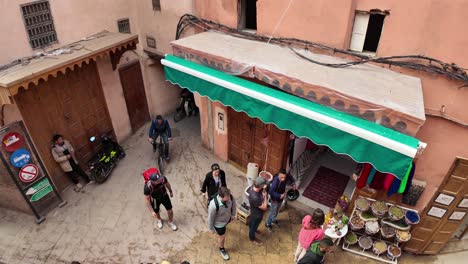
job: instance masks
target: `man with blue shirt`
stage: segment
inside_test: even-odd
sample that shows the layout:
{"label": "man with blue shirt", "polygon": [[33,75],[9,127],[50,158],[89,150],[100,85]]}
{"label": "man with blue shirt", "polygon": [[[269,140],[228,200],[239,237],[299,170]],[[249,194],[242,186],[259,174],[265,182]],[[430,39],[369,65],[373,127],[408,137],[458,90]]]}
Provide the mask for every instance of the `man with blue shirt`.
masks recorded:
{"label": "man with blue shirt", "polygon": [[162,117],[161,115],[157,115],[156,119],[153,120],[150,127],[149,132],[149,140],[153,145],[153,153],[154,151],[155,153],[157,144],[156,140],[157,140],[158,136],[161,136],[163,140],[164,144],[164,155],[167,161],[168,159],[169,161],[169,141],[171,141],[171,137],[172,135],[170,126],[167,120]]}
{"label": "man with blue shirt", "polygon": [[269,194],[271,199],[271,203],[269,216],[265,225],[268,231],[273,232],[272,223],[276,224],[278,226],[277,216],[279,212],[280,207],[286,195],[286,188],[287,184],[292,184],[292,189],[296,191],[295,179],[289,174],[287,174],[285,169],[281,169],[278,174],[275,175],[271,183],[269,190]]}
{"label": "man with blue shirt", "polygon": [[209,231],[218,235],[218,244],[220,253],[224,260],[229,260],[229,256],[224,247],[226,227],[231,221],[235,219],[236,211],[236,203],[231,194],[229,189],[225,187],[220,187],[218,190],[218,194],[210,201],[208,209],[208,227]]}

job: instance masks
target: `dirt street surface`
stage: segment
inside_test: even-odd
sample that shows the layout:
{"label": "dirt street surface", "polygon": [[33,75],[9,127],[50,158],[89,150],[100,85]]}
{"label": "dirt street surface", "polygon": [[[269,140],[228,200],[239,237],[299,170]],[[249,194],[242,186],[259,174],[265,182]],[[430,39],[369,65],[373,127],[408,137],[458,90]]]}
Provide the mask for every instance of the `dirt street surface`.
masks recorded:
{"label": "dirt street surface", "polygon": [[[170,149],[172,159],[165,173],[174,190],[173,204],[175,221],[178,226],[178,231],[172,231],[165,220],[163,229],[159,229],[144,203],[142,171],[155,164],[155,156],[147,139],[149,122],[123,144],[128,156],[120,162],[107,182],[86,186],[84,193],[76,193],[69,187],[62,195],[68,204],[49,213],[45,222],[36,226],[33,216],[0,208],[0,263],[70,263],[75,260],[84,263],[158,263],[166,259],[173,264],[187,261],[192,264],[197,263],[225,263],[217,248],[214,235],[207,232],[206,220],[207,214],[204,200],[199,192],[201,182],[213,162],[218,162],[226,173],[228,186],[238,201],[242,200],[244,187],[246,183],[243,173],[215,157],[212,153],[201,146],[199,123],[199,119],[191,117],[173,125],[174,136]],[[252,245],[248,239],[248,227],[237,221],[229,225],[227,230],[226,249],[232,258],[226,262],[243,264],[256,263],[293,263],[293,253],[297,245],[297,237],[304,212],[289,207],[279,215],[280,229],[276,228],[274,233],[267,232],[263,222],[259,230],[263,233],[259,238],[266,242],[261,246]],[[416,256],[405,254],[399,263],[463,263],[462,259],[468,257],[465,251],[456,254],[433,256]],[[381,263],[338,250],[326,257],[326,263]],[[162,218],[167,221],[167,215],[162,208]]]}

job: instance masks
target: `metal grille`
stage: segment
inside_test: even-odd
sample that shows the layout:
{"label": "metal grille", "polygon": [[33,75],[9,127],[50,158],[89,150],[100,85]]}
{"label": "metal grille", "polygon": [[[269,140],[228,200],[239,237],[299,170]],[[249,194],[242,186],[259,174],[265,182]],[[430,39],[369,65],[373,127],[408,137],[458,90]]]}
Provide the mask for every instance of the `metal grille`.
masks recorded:
{"label": "metal grille", "polygon": [[153,10],[161,10],[161,7],[160,0],[152,0]]}
{"label": "metal grille", "polygon": [[126,19],[121,19],[117,21],[118,27],[119,32],[122,33],[126,33],[130,34],[131,33],[130,28],[130,23],[128,18]]}
{"label": "metal grille", "polygon": [[48,1],[37,1],[32,3],[21,5],[21,9],[27,33],[29,38],[30,44],[33,48],[40,48],[53,43],[57,42],[57,36],[54,25]]}

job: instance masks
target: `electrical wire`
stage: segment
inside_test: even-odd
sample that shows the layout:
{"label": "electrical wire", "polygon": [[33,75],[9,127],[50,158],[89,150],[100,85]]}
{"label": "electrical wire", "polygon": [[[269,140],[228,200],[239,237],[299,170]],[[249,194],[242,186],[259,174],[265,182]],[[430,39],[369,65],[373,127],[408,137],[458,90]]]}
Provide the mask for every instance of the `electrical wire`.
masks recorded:
{"label": "electrical wire", "polygon": [[[259,35],[229,27],[225,25],[211,21],[199,18],[190,14],[184,14],[179,20],[177,26],[175,39],[179,39],[183,32],[189,27],[195,25],[206,30],[219,32],[246,39],[265,42],[289,47],[297,56],[312,63],[328,67],[339,68],[345,68],[370,62],[378,64],[388,65],[389,67],[394,66],[425,72],[432,74],[442,75],[465,83],[459,88],[468,87],[468,76],[465,68],[460,67],[454,63],[447,63],[431,57],[420,55],[407,55],[380,57],[371,58],[365,55],[345,50],[334,48],[314,42],[293,38],[284,38]],[[296,51],[295,48],[306,49],[304,50],[315,49],[328,51],[353,57],[358,60],[335,64],[325,63],[311,59]]]}
{"label": "electrical wire", "polygon": [[287,7],[283,13],[281,17],[275,27],[270,36],[269,41],[268,39],[267,43],[271,43],[270,42],[273,36],[276,32],[278,28],[282,23],[284,18],[288,11],[293,1],[294,0],[290,0]]}

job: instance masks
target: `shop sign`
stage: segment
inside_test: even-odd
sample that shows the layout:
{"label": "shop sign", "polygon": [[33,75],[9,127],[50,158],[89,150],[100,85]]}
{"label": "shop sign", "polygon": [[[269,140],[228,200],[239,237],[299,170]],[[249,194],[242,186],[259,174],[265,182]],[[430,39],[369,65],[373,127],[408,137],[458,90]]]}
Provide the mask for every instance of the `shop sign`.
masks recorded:
{"label": "shop sign", "polygon": [[23,142],[23,140],[18,132],[12,132],[5,135],[2,140],[2,145],[5,150],[9,152],[12,152],[18,149],[22,146]]}
{"label": "shop sign", "polygon": [[30,199],[31,202],[34,202],[39,200],[45,196],[49,193],[53,191],[53,189],[51,185],[50,184],[45,187],[41,189],[32,195]]}
{"label": "shop sign", "polygon": [[22,181],[27,183],[30,182],[34,181],[38,175],[38,167],[35,165],[31,164],[27,164],[27,165],[20,169],[19,173],[19,177],[21,180]]}
{"label": "shop sign", "polygon": [[19,149],[12,153],[12,154],[10,158],[10,161],[13,166],[17,168],[21,168],[29,163],[31,156],[30,152],[25,149]]}
{"label": "shop sign", "polygon": [[50,184],[48,179],[46,178],[44,178],[36,183],[31,187],[27,190],[25,194],[28,195],[32,195],[43,188],[49,186]]}

